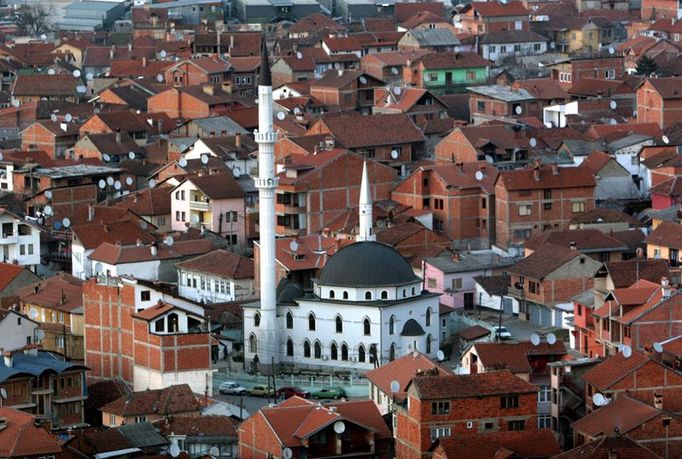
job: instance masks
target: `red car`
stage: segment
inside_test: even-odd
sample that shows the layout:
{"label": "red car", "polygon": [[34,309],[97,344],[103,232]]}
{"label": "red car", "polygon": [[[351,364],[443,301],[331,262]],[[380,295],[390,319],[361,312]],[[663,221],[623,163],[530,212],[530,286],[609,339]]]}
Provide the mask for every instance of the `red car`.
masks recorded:
{"label": "red car", "polygon": [[279,399],[287,399],[295,395],[304,398],[310,398],[310,391],[305,391],[298,387],[292,386],[285,386],[277,389],[276,394]]}

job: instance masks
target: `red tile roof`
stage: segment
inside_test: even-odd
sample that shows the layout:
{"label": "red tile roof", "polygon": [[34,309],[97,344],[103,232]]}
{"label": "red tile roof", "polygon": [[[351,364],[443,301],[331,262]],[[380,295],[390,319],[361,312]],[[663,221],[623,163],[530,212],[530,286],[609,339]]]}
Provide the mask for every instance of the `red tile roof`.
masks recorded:
{"label": "red tile roof", "polygon": [[579,251],[556,245],[546,244],[538,247],[532,254],[520,261],[515,265],[509,268],[509,272],[517,274],[536,280],[541,280],[566,264],[575,258],[583,256]]}
{"label": "red tile roof", "polygon": [[58,438],[50,433],[45,427],[36,426],[34,417],[30,414],[12,408],[4,407],[0,407],[0,417],[5,418],[6,422],[6,427],[0,431],[0,457],[11,458],[17,458],[52,455],[61,453],[62,449]]}
{"label": "red tile roof", "polygon": [[399,66],[405,65],[410,61],[430,53],[430,51],[422,49],[418,49],[414,50],[405,50],[389,52],[373,53],[368,55],[363,58],[363,62],[366,61],[377,60],[387,66]]}
{"label": "red tile roof", "polygon": [[604,436],[593,441],[552,457],[552,459],[608,459],[612,457],[634,459],[661,459],[661,457],[644,446],[625,436],[617,434],[613,436]]}
{"label": "red tile roof", "polygon": [[17,76],[12,85],[11,92],[13,96],[77,96],[76,87],[82,82],[69,74],[48,75],[46,74],[21,74]]}
{"label": "red tile roof", "polygon": [[135,392],[124,396],[100,408],[100,412],[113,414],[126,417],[141,415],[149,415],[154,414],[164,416],[191,413],[200,411],[202,406],[188,384],[179,384],[160,389]]}
{"label": "red tile roof", "polygon": [[663,221],[650,233],[645,242],[650,245],[677,249],[682,248],[682,224],[667,221]]}
{"label": "red tile roof", "polygon": [[638,220],[632,216],[623,212],[617,210],[602,208],[597,208],[585,212],[571,219],[570,224],[583,224],[606,223],[624,222],[629,224],[631,226],[641,226]]}
{"label": "red tile roof", "polygon": [[592,437],[605,434],[608,435],[616,433],[623,435],[635,428],[652,419],[661,413],[661,411],[647,404],[624,395],[620,395],[608,404],[586,415],[573,423],[572,426],[575,431]]}
{"label": "red tile roof", "polygon": [[366,373],[366,378],[373,384],[386,394],[392,394],[391,385],[392,380],[398,381],[400,389],[394,395],[397,397],[403,398],[405,394],[405,390],[410,382],[416,375],[417,370],[429,370],[435,368],[439,369],[440,374],[451,374],[450,371],[438,365],[423,354],[417,352],[413,352],[372,370]]}
{"label": "red tile roof", "polygon": [[211,199],[237,199],[245,197],[244,191],[234,177],[233,173],[218,173],[220,174],[198,175],[188,176],[177,186],[181,186],[185,181],[189,181]]}
{"label": "red tile roof", "polygon": [[586,133],[593,139],[601,139],[613,133],[620,132],[630,134],[632,133],[659,138],[663,135],[663,132],[658,124],[659,123],[630,123],[626,124],[618,124],[614,125],[608,124],[596,124],[591,126]]}
{"label": "red tile roof", "polygon": [[463,13],[473,8],[482,18],[517,16],[528,16],[530,12],[521,1],[513,1],[504,3],[495,1],[491,1],[489,2],[471,2],[463,11]]}
{"label": "red tile roof", "polygon": [[[459,337],[467,341],[472,341],[480,338],[490,336],[491,330],[482,326],[478,325],[474,325],[460,330],[456,333]],[[448,308],[444,310],[446,314],[452,312],[454,309],[441,304],[441,308]],[[443,314],[442,310],[440,314]]]}
{"label": "red tile roof", "polygon": [[605,264],[609,276],[615,287],[626,287],[632,285],[639,279],[646,279],[655,283],[659,283],[662,277],[671,278],[670,272],[667,261],[663,259],[632,259],[632,260],[609,262]]}
{"label": "red tile roof", "polygon": [[554,244],[569,249],[574,242],[577,250],[585,253],[597,251],[616,250],[626,250],[627,248],[622,242],[606,233],[595,229],[586,229],[547,231],[527,241],[523,247],[533,250],[545,244]]}
{"label": "red tile roof", "polygon": [[203,254],[209,251],[213,248],[211,240],[183,240],[175,242],[171,248],[165,244],[159,244],[157,254],[153,255],[150,247],[143,245],[139,245],[126,246],[104,242],[97,247],[90,255],[91,260],[98,261],[112,265],[158,260],[166,260],[180,258],[188,256]]}
{"label": "red tile roof", "polygon": [[666,78],[651,78],[647,80],[661,96],[664,100],[677,99],[682,98],[682,77],[668,77]]}
{"label": "red tile roof", "polygon": [[60,272],[55,275],[33,284],[22,288],[17,293],[24,304],[32,304],[48,308],[66,312],[71,312],[83,306],[83,299],[82,294],[84,281],[64,272]]}
{"label": "red tile roof", "polygon": [[276,256],[277,262],[290,272],[313,269],[322,269],[328,259],[342,247],[354,242],[350,240],[340,239],[324,236],[317,234],[295,238],[297,245],[296,258],[290,248],[293,238],[276,238]]}
{"label": "red tile roof", "polygon": [[12,283],[16,277],[18,277],[25,268],[25,266],[6,263],[0,263],[0,292]]}
{"label": "red tile roof", "polygon": [[398,2],[395,4],[394,11],[395,20],[397,23],[401,23],[418,13],[425,11],[432,13],[438,16],[444,16],[444,3],[435,1],[427,1],[425,2]]}
{"label": "red tile roof", "polygon": [[583,188],[594,188],[596,184],[594,176],[581,167],[561,167],[557,169],[556,175],[552,166],[540,166],[539,180],[535,180],[534,175],[534,171],[532,167],[509,171],[503,171],[499,173],[498,182],[508,191],[531,190],[540,189]]}
{"label": "red tile roof", "polygon": [[536,99],[549,100],[559,100],[568,99],[569,97],[565,90],[560,86],[557,80],[550,78],[539,78],[533,79],[515,81],[513,85],[526,90]]}
{"label": "red tile roof", "polygon": [[609,155],[603,152],[599,151],[594,151],[587,156],[581,164],[582,166],[587,168],[595,176],[599,175],[598,172],[602,170],[610,161],[615,160]]}
{"label": "red tile roof", "polygon": [[509,457],[528,458],[526,459],[553,457],[562,451],[550,428],[531,431],[515,431],[488,433],[460,434],[449,437],[439,438],[436,451],[442,451],[446,458],[468,459],[491,458],[499,459]]}
{"label": "red tile roof", "polygon": [[413,64],[419,62],[423,65],[425,69],[443,69],[466,68],[491,67],[493,63],[472,52],[440,52],[427,54],[419,58],[413,60]]}
{"label": "red tile roof", "polygon": [[607,390],[619,381],[627,376],[645,364],[650,360],[646,354],[633,350],[631,358],[625,358],[621,352],[607,358],[602,362],[585,372],[584,376],[584,380],[596,388],[596,390]]}
{"label": "red tile roof", "polygon": [[142,216],[159,216],[166,215],[171,213],[171,187],[161,187],[149,188],[143,189],[126,195],[113,205],[119,207],[128,209]]}
{"label": "red tile roof", "polygon": [[182,262],[177,264],[176,267],[186,270],[196,271],[221,276],[232,279],[254,279],[254,262],[252,259],[227,250],[219,249]]}
{"label": "red tile roof", "polygon": [[409,30],[422,24],[429,23],[447,23],[444,18],[442,14],[438,15],[433,13],[429,11],[422,11],[415,14],[404,21],[400,25],[404,28]]}
{"label": "red tile roof", "polygon": [[[325,114],[320,117],[318,123],[323,123],[329,130],[334,137],[338,139],[341,144],[350,149],[377,146],[397,145],[424,141],[424,136],[412,121],[407,114],[381,114],[364,116],[356,112]],[[357,129],[360,124],[364,129]]]}
{"label": "red tile roof", "polygon": [[474,343],[472,346],[482,364],[487,369],[505,369],[515,373],[531,373],[533,369],[529,360],[529,356],[547,355],[562,356],[567,354],[565,345],[563,341],[558,341],[552,345],[546,342],[542,342],[535,346],[529,341],[515,343],[489,342]]}
{"label": "red tile roof", "polygon": [[667,196],[672,198],[676,198],[682,195],[682,181],[681,177],[677,176],[662,182],[650,188],[648,192],[655,194]]}
{"label": "red tile roof", "polygon": [[209,415],[203,415],[201,416],[173,416],[164,419],[156,424],[162,435],[166,436],[170,434],[179,435],[187,435],[194,436],[199,435],[228,437],[237,438],[237,430],[234,422],[229,416]]}
{"label": "red tile roof", "polygon": [[155,319],[160,316],[172,310],[178,309],[179,310],[183,310],[183,309],[173,305],[164,302],[160,300],[156,304],[152,306],[140,311],[133,314],[133,316],[142,319],[146,321],[150,321]]}
{"label": "red tile roof", "polygon": [[125,245],[135,244],[138,240],[145,244],[153,242],[156,238],[148,230],[142,229],[137,222],[127,221],[116,222],[100,224],[96,223],[90,223],[75,225],[72,224],[71,228],[73,233],[85,249],[95,249],[103,243],[109,243],[113,244],[118,243]]}
{"label": "red tile roof", "polygon": [[508,394],[517,394],[534,393],[538,391],[538,387],[531,384],[507,370],[461,375],[435,376],[421,376],[412,379],[411,385],[415,388],[417,395],[420,399],[460,398],[481,397]]}

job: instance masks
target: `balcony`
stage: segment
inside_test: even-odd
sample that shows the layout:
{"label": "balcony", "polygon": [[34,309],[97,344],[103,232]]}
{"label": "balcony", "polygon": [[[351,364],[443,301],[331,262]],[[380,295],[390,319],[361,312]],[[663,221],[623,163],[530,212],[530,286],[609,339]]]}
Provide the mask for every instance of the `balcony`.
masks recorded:
{"label": "balcony", "polygon": [[0,234],[0,245],[15,244],[16,244],[18,240],[18,236],[15,234],[10,234],[12,233],[8,234]]}
{"label": "balcony", "polygon": [[189,206],[191,210],[209,211],[211,208],[210,202],[191,200],[189,202]]}

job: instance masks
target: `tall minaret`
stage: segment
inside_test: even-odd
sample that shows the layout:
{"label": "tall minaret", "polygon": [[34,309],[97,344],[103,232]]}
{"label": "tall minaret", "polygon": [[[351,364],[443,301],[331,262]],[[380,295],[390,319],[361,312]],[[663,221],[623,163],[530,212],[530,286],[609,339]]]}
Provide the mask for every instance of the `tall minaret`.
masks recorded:
{"label": "tall minaret", "polygon": [[275,174],[274,149],[277,135],[273,128],[273,101],[271,75],[265,35],[262,36],[261,62],[258,91],[259,126],[255,133],[255,140],[258,144],[258,166],[259,176],[255,180],[255,185],[259,192],[260,262],[260,306],[261,318],[259,327],[258,346],[259,368],[265,372],[272,371],[273,358],[276,368],[279,362],[279,352],[280,347],[276,313],[275,236],[275,192],[278,180]]}
{"label": "tall minaret", "polygon": [[359,204],[359,231],[356,239],[358,242],[363,241],[376,241],[376,236],[373,231],[372,212],[372,206],[373,206],[367,169],[367,164],[365,160],[363,168]]}

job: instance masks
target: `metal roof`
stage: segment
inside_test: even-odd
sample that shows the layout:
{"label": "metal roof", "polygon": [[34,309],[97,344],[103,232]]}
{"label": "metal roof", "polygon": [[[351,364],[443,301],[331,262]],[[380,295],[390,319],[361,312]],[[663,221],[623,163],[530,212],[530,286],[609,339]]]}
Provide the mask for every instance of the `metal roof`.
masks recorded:
{"label": "metal roof", "polygon": [[459,259],[455,260],[452,256],[446,257],[433,257],[424,259],[426,262],[444,273],[452,273],[478,271],[487,269],[510,266],[516,262],[516,259],[512,257],[503,257],[491,251],[489,252],[481,253],[463,252],[459,254]]}
{"label": "metal roof", "polygon": [[4,360],[0,361],[0,382],[4,381],[16,375],[21,374],[39,376],[47,371],[53,371],[60,374],[66,371],[82,369],[87,370],[86,366],[66,361],[60,360],[52,354],[48,352],[38,352],[37,355],[16,353],[12,354],[12,367],[6,367]]}
{"label": "metal roof", "polygon": [[496,85],[488,86],[467,87],[467,91],[483,95],[496,99],[508,102],[515,102],[535,99],[529,92],[524,89],[513,90],[508,87]]}
{"label": "metal roof", "polygon": [[442,46],[457,45],[461,44],[460,40],[448,29],[437,29],[414,29],[409,32],[421,45],[432,46]]}
{"label": "metal roof", "polygon": [[64,7],[66,15],[67,14],[72,11],[76,11],[80,10],[85,11],[96,11],[105,12],[115,8],[125,2],[108,1],[90,1],[86,0],[84,1],[79,1],[73,2],[69,4]]}
{"label": "metal roof", "polygon": [[206,132],[214,131],[217,135],[221,135],[224,130],[227,135],[234,135],[237,133],[246,134],[249,132],[235,122],[230,118],[226,116],[218,116],[212,117],[191,120],[191,122]]}

